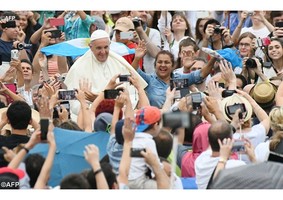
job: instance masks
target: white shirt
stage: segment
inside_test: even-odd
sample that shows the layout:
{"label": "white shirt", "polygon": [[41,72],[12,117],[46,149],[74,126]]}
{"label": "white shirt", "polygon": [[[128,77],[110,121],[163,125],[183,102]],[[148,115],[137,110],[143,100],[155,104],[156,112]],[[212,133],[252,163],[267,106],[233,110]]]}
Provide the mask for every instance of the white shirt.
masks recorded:
{"label": "white shirt", "polygon": [[[200,154],[198,158],[195,161],[196,182],[198,189],[206,189],[211,176],[218,162],[219,158],[220,157],[211,157],[212,153],[212,151],[213,150],[209,149]],[[245,162],[238,160],[228,160],[225,166],[225,169],[246,165]]]}
{"label": "white shirt", "polygon": [[256,147],[254,153],[255,151],[255,155],[257,162],[263,162],[268,160],[269,155],[270,151],[269,146],[270,142],[269,140],[263,143],[261,143]]}
{"label": "white shirt", "polygon": [[[151,135],[147,133],[140,132],[136,132],[135,135],[132,146],[132,148],[149,148],[152,152],[154,154],[158,156],[158,155],[155,142],[154,141],[152,135]],[[134,156],[131,160],[130,170],[129,173],[128,180],[134,180],[140,177],[146,173],[147,172],[147,168],[148,166],[145,161],[144,158],[134,158]]]}

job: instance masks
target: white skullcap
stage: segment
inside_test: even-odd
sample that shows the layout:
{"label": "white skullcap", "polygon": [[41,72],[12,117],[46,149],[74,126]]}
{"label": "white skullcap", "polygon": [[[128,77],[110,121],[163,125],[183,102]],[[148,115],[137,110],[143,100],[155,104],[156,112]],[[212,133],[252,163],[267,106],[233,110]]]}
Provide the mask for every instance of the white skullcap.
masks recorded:
{"label": "white skullcap", "polygon": [[108,38],[110,42],[110,38],[109,35],[106,31],[102,30],[98,30],[94,31],[91,35],[91,41],[104,38]]}

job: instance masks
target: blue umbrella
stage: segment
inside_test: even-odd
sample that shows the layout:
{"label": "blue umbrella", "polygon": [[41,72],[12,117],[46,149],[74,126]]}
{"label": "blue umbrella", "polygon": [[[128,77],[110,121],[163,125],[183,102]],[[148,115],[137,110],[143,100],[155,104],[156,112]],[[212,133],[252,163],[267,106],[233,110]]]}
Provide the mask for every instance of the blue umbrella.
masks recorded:
{"label": "blue umbrella", "polygon": [[[104,132],[88,133],[77,131],[68,130],[59,128],[54,128],[54,134],[55,138],[57,147],[53,165],[51,172],[50,180],[48,184],[53,187],[59,185],[62,178],[69,174],[74,173],[79,173],[85,169],[89,169],[90,165],[85,161],[83,151],[85,150],[85,146],[89,144],[94,144],[99,147],[100,155],[100,159],[107,154],[106,149],[107,144],[109,139],[109,133]],[[43,144],[43,143],[35,146],[29,153],[38,153],[46,157],[48,150],[48,144]]]}

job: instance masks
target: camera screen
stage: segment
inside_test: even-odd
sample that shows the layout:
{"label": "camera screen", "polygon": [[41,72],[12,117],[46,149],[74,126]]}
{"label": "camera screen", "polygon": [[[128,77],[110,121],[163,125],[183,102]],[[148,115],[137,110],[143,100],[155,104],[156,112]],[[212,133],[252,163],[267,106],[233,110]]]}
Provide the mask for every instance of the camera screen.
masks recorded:
{"label": "camera screen", "polygon": [[[188,88],[188,86],[189,88],[188,79],[173,79],[173,81],[169,83],[173,85],[172,86],[176,87],[176,90],[181,90],[179,89]],[[171,85],[170,86],[171,88]]]}
{"label": "camera screen", "polygon": [[281,21],[282,22],[277,22],[275,23],[275,27],[281,27],[279,28],[283,27],[283,22]]}
{"label": "camera screen", "polygon": [[235,114],[236,110],[241,109],[241,112],[246,112],[245,105],[243,104],[233,104],[235,105],[227,106],[229,116],[230,115]]}
{"label": "camera screen", "polygon": [[61,36],[61,30],[51,30],[47,31],[44,33],[49,32],[51,33],[51,38],[60,38]]}
{"label": "camera screen", "polygon": [[146,151],[146,149],[144,148],[131,148],[131,157],[144,157],[141,155],[141,151]]}
{"label": "camera screen", "polygon": [[163,113],[162,118],[163,122],[163,126],[165,127],[176,128],[184,127],[185,128],[189,128],[191,125],[191,113],[187,112],[166,112],[168,113]]}
{"label": "camera screen", "polygon": [[2,23],[1,25],[3,29],[6,28],[16,28],[16,21],[12,20],[10,21],[5,22],[7,23]]}
{"label": "camera screen", "polygon": [[234,152],[244,152],[245,151],[244,142],[243,140],[235,140],[231,151]]}
{"label": "camera screen", "polygon": [[131,75],[120,75],[119,77],[119,81],[122,82],[128,82],[129,80],[129,78],[127,78]]}
{"label": "camera screen", "polygon": [[59,100],[76,100],[76,95],[75,97],[76,91],[74,90],[59,90],[58,96]]}
{"label": "camera screen", "polygon": [[111,90],[104,90],[104,98],[107,99],[116,99],[119,94],[120,91],[122,91],[122,89],[113,89]]}

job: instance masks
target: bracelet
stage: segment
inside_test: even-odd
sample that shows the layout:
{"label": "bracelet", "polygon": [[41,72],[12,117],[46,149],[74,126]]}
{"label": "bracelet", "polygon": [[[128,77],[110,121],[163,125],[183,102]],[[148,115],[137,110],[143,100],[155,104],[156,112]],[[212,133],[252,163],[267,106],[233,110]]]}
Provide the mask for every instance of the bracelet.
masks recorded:
{"label": "bracelet", "polygon": [[220,157],[218,161],[218,163],[221,163],[226,164],[227,160],[221,157]]}
{"label": "bracelet", "polygon": [[29,149],[24,146],[21,148],[25,150],[27,154],[29,153]]}
{"label": "bracelet", "polygon": [[99,173],[103,171],[102,170],[101,168],[99,169],[98,170],[94,171],[93,175],[95,176]]}

